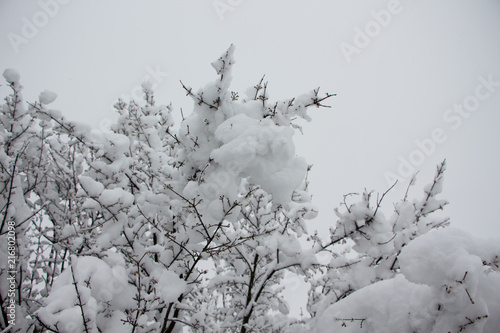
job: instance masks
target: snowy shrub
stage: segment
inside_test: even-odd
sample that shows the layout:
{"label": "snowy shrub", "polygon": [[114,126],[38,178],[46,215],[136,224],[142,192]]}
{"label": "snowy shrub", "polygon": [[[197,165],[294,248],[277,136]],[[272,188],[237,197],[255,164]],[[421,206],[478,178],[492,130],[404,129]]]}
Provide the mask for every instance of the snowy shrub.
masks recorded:
{"label": "snowy shrub", "polygon": [[[448,203],[435,197],[441,192],[445,165],[444,161],[438,168],[433,182],[424,189],[424,198],[411,201],[407,198],[408,190],[404,199],[394,205],[394,214],[388,218],[381,211],[382,202],[388,191],[376,199],[374,203],[372,199],[373,193],[365,191],[361,196],[361,200],[350,205],[346,204],[350,196],[344,196],[344,208],[335,210],[339,219],[336,226],[330,230],[330,241],[323,245],[321,239],[316,239],[317,246],[321,250],[331,252],[331,260],[323,269],[324,273],[312,281],[312,288],[310,294],[309,309],[313,316],[319,315],[328,306],[345,298],[355,291],[381,280],[391,278],[398,273],[400,268],[399,257],[403,248],[419,235],[426,233],[431,229],[448,225],[448,218],[433,217],[435,212],[443,208]],[[350,241],[347,247],[334,246]],[[412,179],[410,186],[415,183]]]}
{"label": "snowy shrub", "polygon": [[[381,205],[387,192],[376,198],[373,192],[364,191],[354,203],[345,195],[343,205],[336,210],[338,221],[326,239],[315,233],[308,235],[307,221],[318,215],[308,192],[308,163],[296,154],[293,139],[299,117],[309,122],[308,107],[319,106],[333,94],[319,94],[319,88],[296,98],[271,102],[264,79],[243,94],[229,90],[234,49],[233,45],[212,65],[218,74],[215,81],[196,91],[182,82],[182,86],[193,101],[193,111],[177,125],[173,124],[173,105],[157,105],[149,83],[143,83],[144,100],[115,103],[118,119],[105,134],[67,120],[61,112],[48,108],[57,94],[44,90],[35,103],[23,103],[19,73],[8,68],[3,75],[12,91],[0,109],[0,243],[0,328],[6,332],[290,332],[363,331],[378,332],[477,331],[494,332],[500,313],[494,296],[498,286],[498,242],[482,242],[457,231],[432,230],[448,225],[448,220],[435,214],[447,204],[436,196],[441,192],[445,162],[438,167],[435,178],[418,201],[407,197],[394,205],[394,213],[386,218]],[[286,274],[294,274],[310,285],[307,318],[292,318],[284,292]],[[15,307],[15,321],[9,318]]]}
{"label": "snowy shrub", "polygon": [[335,330],[343,332],[497,332],[500,324],[500,306],[498,300],[498,292],[500,288],[499,249],[499,239],[477,239],[459,230],[453,229],[434,230],[414,240],[404,248],[399,256],[400,272],[393,278],[377,282],[355,292],[348,297],[330,306],[318,317],[312,321],[313,331],[324,332]]}

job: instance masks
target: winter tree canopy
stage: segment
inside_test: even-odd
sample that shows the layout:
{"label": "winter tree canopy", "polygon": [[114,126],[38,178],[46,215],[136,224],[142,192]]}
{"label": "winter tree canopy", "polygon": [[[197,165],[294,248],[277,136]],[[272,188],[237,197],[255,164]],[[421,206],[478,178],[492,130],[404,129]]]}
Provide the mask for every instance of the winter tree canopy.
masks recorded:
{"label": "winter tree canopy", "polygon": [[[24,102],[20,74],[9,68],[2,73],[11,91],[0,108],[0,301],[1,305],[0,328],[3,332],[115,333],[170,332],[496,332],[500,324],[500,267],[499,239],[483,240],[447,226],[450,222],[439,214],[448,203],[440,198],[446,162],[437,166],[435,178],[412,200],[413,178],[404,197],[388,208],[383,200],[389,190],[380,194],[370,191],[344,196],[327,236],[308,230],[308,222],[318,214],[308,189],[307,175],[311,170],[305,159],[296,154],[293,137],[301,129],[296,119],[312,120],[307,111],[313,107],[323,107],[332,94],[315,89],[300,96],[280,101],[269,100],[268,83],[263,79],[243,93],[230,90],[234,49],[233,45],[212,65],[217,75],[215,81],[198,90],[181,82],[187,96],[193,100],[193,108],[177,126],[173,120],[174,106],[157,104],[151,83],[143,82],[143,100],[118,100],[115,106],[119,118],[106,133],[66,119],[61,112],[49,108],[57,94],[44,90],[37,101]],[[310,286],[306,315],[297,319],[289,314],[289,304],[284,295],[284,277],[292,272]]]}

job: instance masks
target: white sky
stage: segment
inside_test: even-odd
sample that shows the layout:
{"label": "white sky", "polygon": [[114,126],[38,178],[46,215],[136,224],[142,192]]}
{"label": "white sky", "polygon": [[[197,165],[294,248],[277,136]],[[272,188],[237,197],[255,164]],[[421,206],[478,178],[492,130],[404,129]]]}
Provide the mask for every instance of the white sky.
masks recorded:
{"label": "white sky", "polygon": [[[151,70],[157,69],[162,72],[157,90],[157,101],[163,103],[173,102],[174,107],[188,113],[193,103],[184,94],[179,80],[197,89],[216,78],[210,63],[221,55],[232,42],[236,45],[236,65],[234,71],[233,90],[242,92],[266,74],[272,99],[292,97],[317,87],[339,95],[330,100],[331,109],[311,109],[312,122],[304,125],[304,135],[297,134],[297,152],[314,165],[310,179],[315,202],[320,208],[320,217],[311,224],[311,229],[324,229],[337,222],[333,212],[345,193],[361,191],[365,188],[383,192],[390,186],[384,176],[388,172],[397,173],[400,158],[421,157],[419,180],[412,193],[419,196],[422,186],[431,181],[436,165],[446,157],[448,164],[443,197],[450,201],[446,214],[452,218],[452,224],[477,235],[499,235],[500,225],[496,212],[500,199],[499,149],[500,83],[488,90],[481,86],[480,77],[500,82],[500,0],[483,0],[319,1],[212,0],[172,1],[91,1],[73,0],[63,4],[52,0],[30,1],[0,0],[0,71],[11,66],[21,73],[25,99],[33,101],[44,88],[56,92],[59,96],[52,106],[61,110],[70,119],[86,122],[97,128],[115,118],[111,105],[118,96],[130,94]],[[370,43],[347,61],[341,49],[342,42],[355,46],[356,26],[360,30],[370,29]],[[480,104],[460,124],[442,119],[446,110],[465,102]],[[428,156],[419,152],[415,140],[429,139],[436,128],[441,128],[444,138]],[[386,202],[386,212],[392,211],[391,201],[403,197],[407,184],[407,178]],[[390,21],[383,27],[377,22],[373,13],[393,8]],[[231,10],[217,13],[216,4],[226,4]],[[12,38],[27,38],[20,44],[13,43]],[[38,24],[37,31],[29,30],[28,24]],[[474,98],[477,88],[482,100]],[[4,85],[0,90],[5,95]]]}

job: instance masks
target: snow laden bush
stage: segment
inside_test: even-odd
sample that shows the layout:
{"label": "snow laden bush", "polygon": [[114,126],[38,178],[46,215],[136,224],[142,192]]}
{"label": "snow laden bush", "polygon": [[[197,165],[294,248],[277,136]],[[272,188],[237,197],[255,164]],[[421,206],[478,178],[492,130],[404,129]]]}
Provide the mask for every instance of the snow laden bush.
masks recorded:
{"label": "snow laden bush", "polygon": [[478,239],[459,230],[453,229],[444,229],[432,231],[416,239],[403,248],[399,257],[400,272],[394,278],[376,282],[333,304],[312,321],[312,330],[319,332],[337,331],[344,332],[497,332],[500,324],[500,305],[498,301],[498,290],[500,290],[499,245],[498,239]]}
{"label": "snow laden bush", "polygon": [[[435,178],[418,201],[405,198],[394,205],[394,214],[386,219],[380,205],[387,192],[375,199],[375,193],[365,191],[357,202],[347,195],[337,213],[339,220],[325,240],[316,233],[308,235],[306,221],[318,215],[308,192],[307,175],[310,169],[305,160],[296,155],[293,140],[297,117],[309,121],[308,106],[324,107],[323,102],[333,94],[319,94],[319,88],[296,98],[271,103],[264,80],[241,94],[230,90],[233,45],[213,64],[218,79],[197,91],[182,83],[187,95],[194,100],[192,113],[175,126],[170,105],[157,105],[149,82],[143,84],[144,100],[117,101],[118,118],[109,132],[99,132],[68,120],[48,106],[57,96],[50,91],[41,92],[38,102],[23,104],[19,74],[10,68],[3,73],[12,93],[6,98],[0,112],[0,217],[2,221],[0,232],[0,329],[13,332],[326,332],[330,331],[405,332],[421,331],[494,332],[500,313],[494,296],[499,286],[498,266],[499,242],[478,240],[457,231],[433,230],[448,224],[448,220],[434,215],[447,204],[437,197],[441,191],[445,164],[439,165]],[[287,274],[294,273],[311,285],[307,307],[310,315],[297,320],[289,315],[289,305],[283,294]]]}
{"label": "snow laden bush", "polygon": [[500,310],[497,294],[500,289],[500,243],[498,239],[480,240],[456,229],[436,229],[450,224],[448,219],[435,217],[434,213],[448,203],[435,197],[441,192],[445,165],[444,161],[437,169],[434,181],[424,188],[423,199],[409,201],[406,194],[403,200],[395,204],[393,214],[389,219],[380,213],[380,205],[385,193],[372,204],[371,193],[363,193],[359,202],[349,205],[344,201],[344,211],[336,210],[339,220],[331,232],[330,241],[321,247],[327,249],[329,245],[349,240],[349,246],[342,247],[342,252],[333,249],[330,262],[321,269],[322,273],[313,281],[309,299],[309,309],[313,316],[310,325],[311,331],[324,332],[331,331],[350,332],[497,332],[500,322]]}

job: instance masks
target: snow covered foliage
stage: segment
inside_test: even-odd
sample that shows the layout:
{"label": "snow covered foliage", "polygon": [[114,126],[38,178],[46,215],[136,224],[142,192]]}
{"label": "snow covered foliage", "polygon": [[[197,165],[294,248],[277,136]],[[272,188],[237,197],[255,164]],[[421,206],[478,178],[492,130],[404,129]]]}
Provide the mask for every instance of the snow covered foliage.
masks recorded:
{"label": "snow covered foliage", "polygon": [[[73,231],[81,224],[85,224],[80,206],[81,202],[76,196],[76,178],[83,170],[83,157],[85,153],[60,129],[63,119],[57,111],[46,109],[45,104],[56,97],[52,94],[42,94],[39,101],[25,107],[21,93],[22,87],[19,82],[20,75],[12,69],[6,69],[3,74],[12,91],[1,107],[0,122],[0,139],[1,143],[0,158],[0,212],[2,220],[0,238],[2,246],[0,250],[0,288],[2,303],[2,328],[13,324],[5,309],[6,303],[15,300],[16,310],[16,325],[11,331],[23,332],[33,328],[33,310],[39,307],[40,299],[47,295],[56,277],[66,268],[70,246],[77,252],[80,237]],[[15,283],[7,283],[7,277],[15,279]],[[65,126],[73,126],[70,122]],[[11,288],[15,285],[15,293]]]}
{"label": "snow covered foliage", "polygon": [[438,229],[417,238],[402,249],[399,256],[400,272],[393,278],[378,282],[357,291],[329,307],[318,317],[313,320],[312,325],[313,331],[320,332],[334,331],[347,332],[497,332],[500,324],[500,305],[498,301],[498,291],[500,287],[499,246],[500,239],[478,239],[459,230],[453,229]]}
{"label": "snow covered foliage", "polygon": [[318,278],[312,281],[309,302],[309,310],[313,318],[310,323],[310,330],[320,332],[332,331],[349,332],[496,332],[499,323],[500,309],[496,295],[500,287],[499,261],[500,253],[500,239],[480,240],[455,229],[440,228],[449,224],[449,219],[433,215],[448,203],[435,197],[441,192],[445,165],[444,161],[438,168],[433,182],[424,188],[423,199],[409,201],[406,194],[404,199],[394,205],[394,213],[388,219],[380,211],[382,200],[387,192],[375,201],[375,207],[371,203],[371,193],[364,192],[360,201],[348,206],[344,197],[344,212],[336,211],[339,219],[335,228],[331,229],[330,241],[319,247],[326,250],[331,246],[342,242],[346,245],[330,247],[331,260],[326,264]]}
{"label": "snow covered foliage", "polygon": [[[410,201],[407,197],[408,190],[403,200],[394,205],[394,214],[388,218],[381,211],[382,201],[390,189],[383,194],[374,201],[372,192],[364,192],[359,201],[352,204],[347,203],[348,198],[357,194],[345,195],[342,210],[336,208],[336,213],[339,218],[336,226],[330,229],[330,239],[325,245],[320,238],[315,240],[319,249],[331,254],[331,259],[325,268],[325,273],[312,283],[309,306],[310,311],[313,316],[317,315],[329,305],[339,301],[355,291],[379,281],[393,277],[399,270],[399,256],[403,247],[416,237],[425,233],[431,229],[447,225],[448,218],[433,217],[433,213],[442,209],[448,202],[435,198],[441,191],[445,166],[445,161],[438,167],[433,183],[425,188],[423,199]],[[346,246],[334,246],[348,242]],[[410,186],[415,183],[412,179]]]}
{"label": "snow covered foliage", "polygon": [[[350,195],[336,212],[339,220],[325,240],[316,233],[308,236],[307,221],[318,215],[308,192],[308,164],[296,154],[292,136],[300,128],[295,119],[311,120],[306,111],[311,106],[321,107],[332,94],[320,94],[318,89],[289,100],[270,102],[265,79],[241,94],[230,90],[234,49],[233,45],[212,65],[218,75],[215,81],[196,91],[182,83],[187,95],[193,100],[193,111],[176,126],[171,105],[157,105],[150,84],[143,83],[144,100],[115,103],[118,119],[106,133],[66,120],[62,113],[48,107],[58,95],[44,90],[35,103],[23,103],[19,73],[9,68],[2,73],[13,93],[6,97],[0,113],[0,308],[0,329],[12,332],[267,332],[327,332],[338,326],[339,331],[406,331],[491,331],[498,326],[499,308],[494,297],[498,284],[499,242],[482,242],[457,231],[432,230],[447,225],[449,221],[434,214],[447,204],[437,197],[441,191],[445,164],[439,165],[434,181],[425,188],[422,200],[404,199],[394,205],[394,214],[387,218],[382,212],[383,195],[375,199],[373,192],[363,192],[358,201],[348,205]],[[298,276],[311,285],[308,307],[310,318],[294,319],[283,293],[287,273]],[[15,306],[15,322],[8,318]]]}
{"label": "snow covered foliage", "polygon": [[[307,163],[295,154],[293,139],[296,117],[308,119],[306,107],[320,105],[330,94],[320,97],[317,89],[299,98],[269,104],[266,83],[260,82],[248,97],[239,99],[229,88],[234,49],[232,45],[213,65],[218,75],[217,80],[195,93],[192,88],[184,87],[194,101],[193,113],[174,128],[171,106],[157,106],[151,88],[147,83],[143,85],[144,101],[116,102],[118,119],[109,132],[101,133],[66,120],[59,111],[46,108],[57,96],[47,91],[40,94],[39,100],[24,109],[20,92],[19,75],[13,70],[6,70],[4,76],[13,91],[2,107],[2,244],[8,244],[8,231],[14,235],[19,255],[16,270],[18,316],[13,331],[92,332],[175,332],[186,326],[194,330],[209,330],[214,324],[229,331],[265,330],[274,325],[271,311],[288,308],[277,286],[285,270],[301,268],[305,261],[296,238],[305,232],[305,221],[316,214],[306,190]],[[224,307],[208,298],[206,304],[200,304],[198,296],[213,292],[227,299],[230,294],[233,310],[223,316]],[[200,320],[200,307],[213,305],[220,314]],[[8,295],[7,270],[2,269],[2,300]],[[5,300],[2,304],[2,328],[9,326]],[[275,306],[267,308],[272,293]],[[285,327],[288,320],[284,315],[281,326]],[[314,262],[314,256],[309,253],[307,261]],[[224,266],[227,274],[216,274]],[[246,280],[234,288],[237,279]],[[253,264],[244,268],[244,260]],[[247,280],[250,270],[254,277]],[[209,268],[217,265],[217,272]]]}
{"label": "snow covered foliage", "polygon": [[[199,308],[193,318],[200,326],[207,325],[211,331],[242,331],[277,331],[285,329],[291,324],[287,317],[289,306],[281,293],[283,288],[280,284],[284,277],[284,271],[289,270],[307,277],[311,266],[316,260],[313,252],[303,250],[297,238],[303,231],[304,219],[316,214],[308,202],[292,201],[289,208],[274,204],[270,195],[261,188],[245,183],[246,196],[239,198],[241,218],[228,225],[221,236],[223,244],[233,244],[224,251],[217,251],[214,255],[215,276],[211,278],[203,295],[205,302],[199,303],[199,296],[192,300]],[[221,311],[224,315],[220,316]]]}

